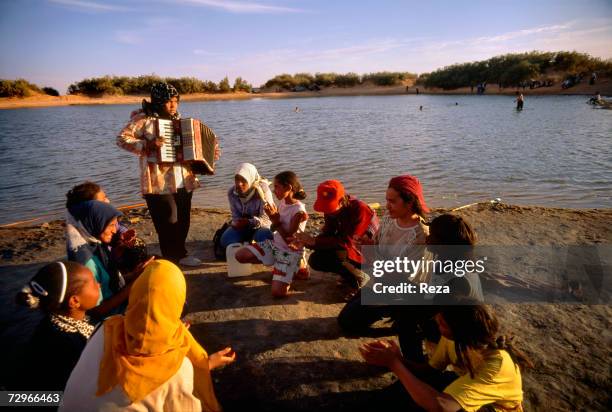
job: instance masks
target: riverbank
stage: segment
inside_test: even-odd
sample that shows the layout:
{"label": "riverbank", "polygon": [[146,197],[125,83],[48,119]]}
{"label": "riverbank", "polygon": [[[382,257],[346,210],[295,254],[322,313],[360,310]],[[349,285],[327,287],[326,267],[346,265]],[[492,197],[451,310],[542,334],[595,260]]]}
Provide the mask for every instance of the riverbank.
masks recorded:
{"label": "riverbank", "polygon": [[[367,339],[345,337],[337,326],[336,317],[343,305],[343,291],[335,286],[335,276],[314,271],[309,281],[296,281],[291,295],[286,300],[275,300],[270,295],[270,276],[261,265],[253,276],[241,278],[226,278],[226,263],[214,260],[211,240],[214,232],[229,216],[228,211],[216,209],[194,209],[188,243],[189,251],[205,261],[201,267],[185,271],[188,284],[187,315],[196,338],[211,352],[231,344],[239,356],[236,363],[214,374],[216,390],[227,411],[239,410],[247,401],[253,410],[303,410],[344,411],[355,410],[370,398],[373,390],[386,386],[392,379],[391,373],[363,364],[356,348]],[[522,304],[496,307],[505,332],[515,333],[521,346],[535,363],[536,369],[524,373],[525,410],[607,410],[612,387],[609,364],[612,351],[609,344],[612,310],[610,306]],[[464,217],[475,227],[481,245],[612,245],[612,209],[563,209],[482,203],[454,212]],[[15,292],[45,263],[65,256],[63,221],[57,220],[40,225],[0,228],[1,353],[3,365],[27,338],[37,320],[36,316],[12,303]],[[146,209],[132,209],[126,218],[151,247],[151,252],[158,252],[156,235]],[[312,231],[319,227],[322,219],[314,214],[307,229]],[[380,324],[378,330],[381,335],[391,335],[388,325]],[[436,208],[431,216],[448,211]]]}
{"label": "riverbank", "polygon": [[[421,86],[408,85],[392,86],[378,86],[366,84],[354,87],[346,88],[329,87],[318,91],[290,92],[291,91],[280,92],[242,93],[212,94],[201,93],[181,95],[181,101],[207,101],[230,100],[244,100],[258,98],[273,99],[336,96],[371,96],[417,94],[417,87],[420,94],[446,95],[465,95],[476,94],[469,87],[447,90],[433,88],[427,89]],[[143,98],[149,99],[147,95],[108,96],[92,97],[77,95],[53,96],[38,94],[29,97],[21,98],[0,98],[0,109],[7,109],[83,105],[140,104]],[[595,85],[590,85],[585,82],[568,89],[562,89],[559,84],[549,87],[520,90],[525,95],[592,95],[598,91],[604,96],[612,96],[612,82],[608,79],[603,79]],[[496,85],[488,85],[485,95],[514,95],[517,89],[511,88],[499,89]]]}

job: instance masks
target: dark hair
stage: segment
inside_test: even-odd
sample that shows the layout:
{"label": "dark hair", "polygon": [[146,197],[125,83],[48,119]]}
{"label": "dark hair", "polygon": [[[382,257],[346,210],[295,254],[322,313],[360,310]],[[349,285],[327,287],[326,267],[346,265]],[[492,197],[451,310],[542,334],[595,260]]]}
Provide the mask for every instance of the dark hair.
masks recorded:
{"label": "dark hair", "polygon": [[[40,269],[32,279],[22,289],[16,296],[16,302],[21,305],[34,309],[39,308],[48,313],[68,309],[68,302],[70,297],[80,293],[86,281],[83,276],[79,276],[76,274],[87,268],[77,262],[65,261],[50,263]],[[66,270],[66,279],[65,292],[63,298],[60,303],[62,291],[64,287],[63,266]]]}
{"label": "dark hair", "polygon": [[426,241],[429,250],[433,253],[440,259],[449,260],[472,259],[474,251],[474,246],[477,241],[476,235],[469,223],[459,216],[448,214],[443,214],[432,220],[429,225],[429,234]]}
{"label": "dark hair", "polygon": [[474,368],[468,355],[468,348],[475,349],[495,349],[507,351],[513,362],[521,367],[533,367],[532,363],[525,354],[513,346],[512,339],[505,336],[498,336],[499,322],[492,308],[488,305],[477,304],[476,301],[463,298],[460,305],[441,306],[441,313],[444,320],[450,328],[455,346],[455,350],[459,363],[467,368],[471,377],[474,377]]}
{"label": "dark hair", "polygon": [[396,187],[389,185],[388,188],[394,189],[405,203],[412,203],[413,212],[422,218],[425,219],[426,214],[419,200],[416,196],[411,193],[403,191],[398,190]]}
{"label": "dark hair", "polygon": [[462,217],[450,214],[443,214],[432,220],[429,225],[430,238],[434,244],[447,245],[461,245],[472,246],[476,244],[477,240],[476,234],[467,221],[462,218]]}
{"label": "dark hair", "polygon": [[101,187],[97,184],[93,182],[87,181],[83,183],[75,186],[70,190],[66,194],[67,201],[66,204],[66,208],[70,209],[70,207],[85,201],[94,200],[96,194],[101,191]]}
{"label": "dark hair", "polygon": [[276,175],[274,179],[284,186],[291,186],[293,191],[293,198],[298,200],[302,200],[306,198],[306,193],[303,188],[297,176],[294,172],[290,171],[285,171]]}

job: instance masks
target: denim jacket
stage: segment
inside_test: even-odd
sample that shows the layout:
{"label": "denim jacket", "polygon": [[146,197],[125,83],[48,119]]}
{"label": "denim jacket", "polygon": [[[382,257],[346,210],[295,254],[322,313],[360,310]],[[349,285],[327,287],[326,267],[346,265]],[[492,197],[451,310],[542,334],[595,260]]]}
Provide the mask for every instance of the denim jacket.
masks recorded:
{"label": "denim jacket", "polygon": [[[269,218],[264,211],[264,203],[257,193],[247,202],[243,205],[239,197],[234,192],[234,185],[228,191],[228,199],[232,215],[232,221],[242,218],[249,218],[249,226],[251,229],[266,228],[270,228],[271,222]],[[272,194],[268,186],[262,185],[262,190],[268,203],[274,204]]]}

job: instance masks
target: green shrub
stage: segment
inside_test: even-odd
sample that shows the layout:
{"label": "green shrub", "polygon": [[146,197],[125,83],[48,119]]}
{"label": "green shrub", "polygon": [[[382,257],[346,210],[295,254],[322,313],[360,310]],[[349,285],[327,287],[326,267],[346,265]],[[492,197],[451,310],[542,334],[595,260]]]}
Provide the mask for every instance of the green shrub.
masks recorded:
{"label": "green shrub", "polygon": [[361,80],[359,75],[351,72],[351,73],[337,75],[336,79],[335,80],[335,85],[338,87],[353,87],[359,84],[360,84]]}
{"label": "green shrub", "polygon": [[231,91],[231,89],[229,81],[227,75],[224,79],[219,82],[219,91],[222,93],[227,93]]}
{"label": "green shrub", "polygon": [[53,96],[58,96],[60,95],[58,91],[55,89],[51,87],[45,87],[41,90],[48,95]]}
{"label": "green shrub", "polygon": [[239,92],[241,91],[249,93],[252,91],[252,85],[245,81],[240,77],[237,77],[235,80],[233,90],[235,92]]}
{"label": "green shrub", "polygon": [[445,89],[453,89],[468,86],[473,86],[482,82],[486,82],[508,86],[517,86],[521,81],[544,77],[550,72],[579,73],[587,73],[596,71],[603,75],[609,75],[612,71],[612,61],[595,58],[585,53],[571,52],[545,52],[533,51],[526,53],[519,53],[497,56],[483,61],[451,65],[435,71],[424,76],[420,76],[417,82],[428,87],[437,87]]}
{"label": "green shrub", "polygon": [[19,79],[15,80],[0,80],[0,97],[26,97],[30,96],[34,92],[39,93],[43,92],[39,87],[23,79]]}
{"label": "green shrub", "polygon": [[[232,90],[227,77],[218,84],[214,82],[205,80],[201,80],[194,77],[185,77],[175,78],[171,77],[163,78],[153,74],[134,77],[118,76],[106,76],[98,78],[85,79],[70,85],[68,88],[68,94],[81,94],[93,96],[129,94],[127,95],[141,94],[148,95],[153,85],[159,82],[166,82],[175,86],[180,94],[229,92]],[[251,85],[247,82],[240,78],[240,90],[251,91]]]}
{"label": "green shrub", "polygon": [[397,85],[406,80],[413,80],[417,78],[417,75],[412,73],[406,72],[378,72],[366,74],[362,76],[362,82],[369,81],[377,85],[382,86],[392,86]]}
{"label": "green shrub", "polygon": [[316,73],[315,78],[315,83],[320,86],[324,87],[328,87],[332,86],[335,82],[337,75],[336,73]]}

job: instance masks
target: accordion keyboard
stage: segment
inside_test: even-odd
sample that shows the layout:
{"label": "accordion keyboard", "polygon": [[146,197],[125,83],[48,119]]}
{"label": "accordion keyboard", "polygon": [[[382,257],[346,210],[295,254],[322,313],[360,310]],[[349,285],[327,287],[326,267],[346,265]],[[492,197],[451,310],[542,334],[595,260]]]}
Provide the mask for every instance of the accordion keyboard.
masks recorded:
{"label": "accordion keyboard", "polygon": [[[175,136],[175,131],[172,120],[165,120],[159,119],[159,135],[163,140],[163,144],[160,148],[160,162],[174,162],[177,160],[177,136]],[[180,145],[180,140],[178,140],[178,141]],[[178,139],[180,139],[179,135]]]}

